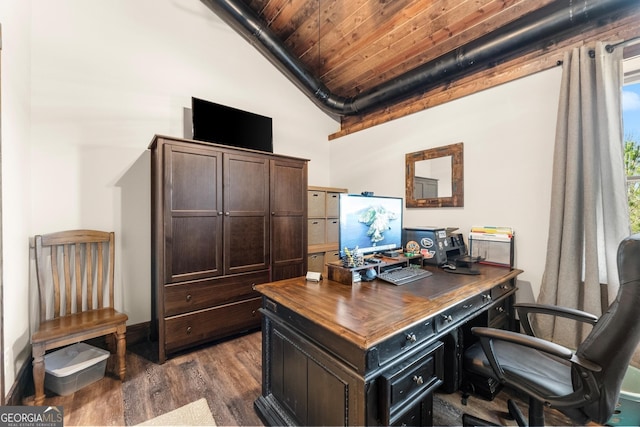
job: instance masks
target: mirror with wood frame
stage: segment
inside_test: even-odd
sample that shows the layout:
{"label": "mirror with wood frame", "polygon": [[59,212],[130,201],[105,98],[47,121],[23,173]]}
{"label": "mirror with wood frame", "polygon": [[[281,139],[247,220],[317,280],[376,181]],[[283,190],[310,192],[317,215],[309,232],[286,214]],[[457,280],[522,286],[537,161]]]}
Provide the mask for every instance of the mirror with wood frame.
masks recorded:
{"label": "mirror with wood frame", "polygon": [[451,145],[434,148],[406,154],[406,195],[405,202],[407,207],[464,207],[463,149],[463,142]]}

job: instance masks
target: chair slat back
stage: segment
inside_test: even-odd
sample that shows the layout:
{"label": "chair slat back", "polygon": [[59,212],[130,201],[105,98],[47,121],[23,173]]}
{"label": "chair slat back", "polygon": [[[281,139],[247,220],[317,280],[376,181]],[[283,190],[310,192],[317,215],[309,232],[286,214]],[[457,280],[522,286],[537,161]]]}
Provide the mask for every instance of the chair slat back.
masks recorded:
{"label": "chair slat back", "polygon": [[72,230],[35,236],[36,263],[37,277],[40,301],[40,319],[45,320],[97,308],[113,307],[114,289],[114,264],[115,252],[114,233],[94,230]]}

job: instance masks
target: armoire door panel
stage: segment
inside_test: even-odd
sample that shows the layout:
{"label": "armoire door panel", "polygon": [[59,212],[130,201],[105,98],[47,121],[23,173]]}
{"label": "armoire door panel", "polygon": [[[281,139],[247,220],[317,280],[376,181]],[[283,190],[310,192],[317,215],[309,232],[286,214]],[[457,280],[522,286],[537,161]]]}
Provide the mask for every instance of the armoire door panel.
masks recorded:
{"label": "armoire door panel", "polygon": [[229,249],[225,254],[227,267],[227,273],[234,273],[259,269],[269,269],[268,242],[265,236],[268,236],[268,225],[265,217],[225,217],[225,228],[227,232],[225,242]]}
{"label": "armoire door panel", "polygon": [[272,219],[272,226],[274,243],[273,248],[273,258],[279,262],[290,261],[299,261],[304,258],[306,246],[303,243],[307,225],[302,219],[302,217],[292,216],[277,216]]}
{"label": "armoire door panel", "polygon": [[164,186],[166,190],[165,201],[165,276],[166,284],[206,277],[213,277],[222,274],[222,234],[223,218],[221,214],[222,200],[221,186],[222,174],[222,152],[180,145],[165,145],[165,165]]}
{"label": "armoire door panel", "polygon": [[187,280],[203,277],[212,277],[220,274],[218,247],[217,242],[220,238],[217,234],[218,223],[219,217],[179,217],[173,216],[172,223],[173,240],[167,241],[168,254],[172,255],[167,259],[171,282]]}
{"label": "armoire door panel", "polygon": [[186,210],[193,211],[218,211],[220,206],[218,193],[219,181],[219,153],[201,153],[197,151],[179,150],[174,148],[169,159],[171,166],[170,170],[171,198],[171,210],[176,211]]}
{"label": "armoire door panel", "polygon": [[272,185],[271,204],[271,211],[286,214],[301,215],[306,214],[307,194],[306,178],[307,174],[306,163],[302,164],[298,162],[294,163],[285,161],[272,161],[272,178],[275,185]]}
{"label": "armoire door panel", "polygon": [[270,251],[269,240],[270,233],[269,226],[269,159],[263,156],[255,156],[226,153],[224,159],[224,254],[225,274],[230,274],[269,268]]}
{"label": "armoire door panel", "polygon": [[307,206],[308,202],[307,181],[307,163],[282,159],[272,159],[271,164],[270,179],[271,240],[271,252],[272,280],[278,280],[285,279],[306,274],[307,264],[306,252],[308,243],[307,230]]}
{"label": "armoire door panel", "polygon": [[224,168],[225,196],[225,200],[224,204],[226,212],[266,213],[268,209],[269,197],[269,162],[267,158],[232,154],[226,154]]}

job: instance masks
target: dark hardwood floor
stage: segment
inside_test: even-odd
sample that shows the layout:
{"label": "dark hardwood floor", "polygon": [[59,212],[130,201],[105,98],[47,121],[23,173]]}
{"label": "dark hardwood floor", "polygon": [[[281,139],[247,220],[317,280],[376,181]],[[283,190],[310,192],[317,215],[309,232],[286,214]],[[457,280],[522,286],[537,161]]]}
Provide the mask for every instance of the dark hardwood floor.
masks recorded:
{"label": "dark hardwood floor", "polygon": [[[109,375],[69,396],[57,396],[48,392],[44,405],[64,406],[64,426],[113,425],[135,425],[204,397],[207,401],[218,426],[263,426],[253,407],[253,403],[261,391],[261,335],[259,331],[172,357],[162,365],[155,363],[153,355],[157,353],[152,344],[139,344],[127,349],[127,377],[124,383]],[[461,426],[461,414],[466,412],[502,425],[516,425],[513,421],[506,418],[506,392],[501,392],[493,402],[471,396],[466,407],[462,405],[460,393],[446,394],[437,393],[434,402],[434,425]],[[554,411],[547,411],[546,416],[547,425],[571,425],[570,421]]]}

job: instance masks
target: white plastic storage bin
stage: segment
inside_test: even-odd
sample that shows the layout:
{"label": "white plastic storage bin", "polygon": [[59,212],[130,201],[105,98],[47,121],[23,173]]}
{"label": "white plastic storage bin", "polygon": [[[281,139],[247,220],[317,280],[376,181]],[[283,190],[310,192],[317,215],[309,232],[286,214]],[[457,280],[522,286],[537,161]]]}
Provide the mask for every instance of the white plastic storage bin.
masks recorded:
{"label": "white plastic storage bin", "polygon": [[80,342],[45,355],[45,388],[46,388],[60,395],[69,395],[82,388],[104,377],[109,352],[105,350]]}
{"label": "white plastic storage bin", "polygon": [[640,370],[632,366],[629,366],[623,380],[616,410],[607,423],[610,426],[640,426]]}

